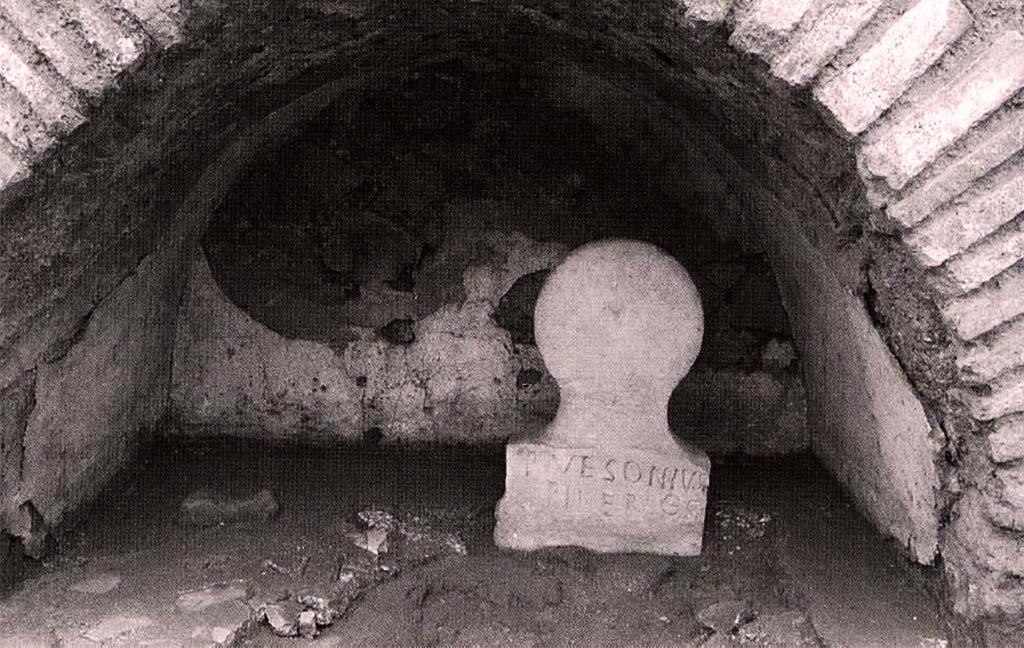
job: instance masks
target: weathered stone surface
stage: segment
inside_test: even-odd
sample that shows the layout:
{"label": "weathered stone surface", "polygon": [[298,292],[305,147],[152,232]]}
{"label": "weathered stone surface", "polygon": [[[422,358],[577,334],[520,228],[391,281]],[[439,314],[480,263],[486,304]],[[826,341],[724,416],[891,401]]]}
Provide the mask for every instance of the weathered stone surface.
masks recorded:
{"label": "weathered stone surface", "polygon": [[944,263],[942,269],[953,285],[961,292],[967,292],[980,286],[1024,258],[1024,217],[1021,217],[979,241],[964,251]]}
{"label": "weathered stone surface", "polygon": [[23,153],[10,144],[5,138],[0,137],[0,187],[17,181],[27,176],[29,166]]}
{"label": "weathered stone surface", "polygon": [[266,488],[247,498],[237,498],[203,489],[190,494],[182,503],[179,510],[179,522],[186,525],[205,526],[266,521],[277,513],[278,505],[272,493]]}
{"label": "weathered stone surface", "polygon": [[771,70],[776,76],[796,85],[802,85],[813,79],[817,74],[838,52],[842,50],[874,15],[883,4],[883,0],[843,0],[825,4],[815,16],[810,27],[794,36],[785,52],[774,61]]}
{"label": "weathered stone surface", "polygon": [[499,506],[495,542],[500,546],[527,550],[550,546],[575,545],[606,552],[646,552],[696,556],[700,551],[710,462],[680,448],[677,453],[578,447],[559,447],[548,444],[512,443],[507,450],[506,493]]}
{"label": "weathered stone surface", "polygon": [[519,277],[554,265],[566,254],[563,244],[538,243],[518,234],[489,232],[482,235],[488,249],[502,251],[463,272],[464,299],[447,305],[414,323],[415,342],[394,345],[366,328],[341,351],[316,341],[287,339],[261,325],[227,299],[212,277],[204,255],[197,256],[182,307],[174,369],[172,397],[179,419],[197,431],[209,425],[271,438],[311,434],[359,439],[366,429],[379,428],[382,443],[394,440],[479,440],[507,438],[537,411],[552,412],[557,398],[554,382],[545,372],[533,385],[519,386],[517,380],[522,370],[544,368],[536,347],[510,344],[509,332],[499,327],[492,317],[502,297]]}
{"label": "weathered stone surface", "polygon": [[970,391],[966,393],[965,398],[971,409],[973,416],[980,420],[986,421],[1017,413],[1024,413],[1024,367],[1022,369],[1008,373],[997,379],[991,381],[979,392]]}
{"label": "weathered stone surface", "polygon": [[740,600],[726,600],[714,603],[698,611],[696,616],[698,621],[704,626],[718,633],[726,634],[751,621],[754,616],[749,604]]}
{"label": "weathered stone surface", "polygon": [[669,432],[665,413],[671,391],[696,359],[704,326],[699,297],[687,274],[675,260],[653,246],[635,241],[609,240],[589,244],[575,250],[548,278],[536,306],[536,338],[546,364],[561,388],[559,414],[538,440],[507,445],[506,492],[498,507],[495,540],[499,546],[522,549],[576,544],[600,551],[626,551],[694,555],[700,552],[710,462],[705,455],[675,442]]}
{"label": "weathered stone surface", "polygon": [[121,582],[121,575],[113,573],[107,573],[89,577],[71,585],[70,589],[74,591],[89,594],[105,594],[110,592],[119,586]]}
{"label": "weathered stone surface", "polygon": [[686,17],[695,20],[705,22],[720,22],[725,20],[735,0],[681,0],[686,9]]}
{"label": "weathered stone surface", "polygon": [[1024,415],[1014,415],[995,421],[994,430],[988,437],[990,456],[995,463],[1005,463],[1015,461],[1019,459],[1024,459]]}
{"label": "weathered stone surface", "polygon": [[941,488],[936,468],[940,447],[921,401],[866,312],[863,303],[839,282],[835,262],[816,251],[794,221],[784,217],[776,219],[765,235],[773,250],[772,260],[800,354],[807,390],[807,411],[813,451],[843,483],[877,527],[899,539],[918,562],[931,563],[939,545],[936,494]]}
{"label": "weathered stone surface", "polygon": [[[1006,584],[1024,576],[1024,554],[1020,550],[1019,534],[1010,533],[993,525],[987,515],[983,494],[972,490],[956,505],[956,514],[951,521],[943,553],[949,570],[952,600],[956,612],[969,618],[992,614],[1004,615],[1010,619],[1020,619],[1024,614],[1024,601],[1015,588],[1007,588]],[[1009,635],[990,645],[1014,645]]]}
{"label": "weathered stone surface", "polygon": [[863,176],[882,178],[893,189],[900,189],[932,162],[942,150],[957,140],[975,124],[998,108],[1024,85],[1024,36],[1017,32],[1007,32],[995,40],[990,47],[965,66],[960,73],[941,89],[886,121],[867,134],[859,159]]}
{"label": "weathered stone surface", "polygon": [[815,89],[815,96],[832,112],[843,127],[851,134],[859,134],[873,122],[962,35],[971,22],[971,15],[959,0],[920,0],[891,26],[876,44],[836,77]]}
{"label": "weathered stone surface", "polygon": [[1024,313],[1024,265],[1019,264],[1002,274],[994,281],[964,296],[955,298],[943,305],[941,309],[945,317],[949,319],[962,339],[969,341]]}
{"label": "weathered stone surface", "polygon": [[736,26],[729,40],[730,45],[742,51],[770,60],[783,49],[790,35],[799,24],[801,19],[812,5],[814,0],[748,0],[736,10]]}
{"label": "weathered stone surface", "polygon": [[125,9],[135,15],[143,24],[147,32],[165,48],[181,41],[183,24],[186,17],[182,0],[119,0],[119,4]]}
{"label": "weathered stone surface", "polygon": [[153,624],[153,620],[145,616],[133,616],[120,615],[109,617],[101,621],[82,634],[86,638],[99,643],[104,643],[121,639]]}
{"label": "weathered stone surface", "polygon": [[0,9],[25,37],[32,41],[58,73],[77,88],[91,95],[97,95],[112,77],[114,70],[102,64],[93,53],[79,30],[62,28],[67,19],[55,5],[34,0],[0,0]]}
{"label": "weathered stone surface", "polygon": [[997,467],[993,474],[986,500],[986,511],[989,517],[997,526],[1014,531],[1024,531],[1024,466],[1020,465]]}
{"label": "weathered stone surface", "polygon": [[175,602],[175,606],[182,611],[190,613],[199,611],[233,601],[238,601],[247,598],[248,592],[244,583],[218,583],[205,588],[180,595]]}
{"label": "weathered stone surface", "polygon": [[72,88],[51,69],[44,65],[33,65],[37,56],[35,48],[6,20],[0,17],[0,76],[25,96],[32,107],[53,129],[60,131],[68,131],[86,120],[81,113],[81,106]]}
{"label": "weathered stone surface", "polygon": [[144,258],[135,272],[102,301],[80,325],[80,330],[51,350],[49,361],[41,363],[36,373],[35,407],[26,428],[22,499],[31,499],[47,526],[61,522],[63,512],[89,501],[133,456],[140,431],[153,428],[166,411],[177,296],[181,288],[176,250],[169,248]]}
{"label": "weathered stone surface", "polygon": [[985,381],[993,379],[1005,372],[1016,367],[1024,366],[1024,319],[1012,321],[991,334],[961,348],[957,356],[958,368],[969,378],[976,381]]}
{"label": "weathered stone surface", "polygon": [[116,13],[104,7],[101,0],[74,0],[74,2],[65,2],[60,5],[80,27],[86,40],[100,49],[106,59],[114,65],[120,67],[126,66],[138,58],[145,48],[145,35],[133,29],[128,21],[118,18]]}
{"label": "weathered stone surface", "polygon": [[0,391],[0,493],[14,493],[22,477],[24,454],[25,433],[29,417],[35,405],[35,372],[28,372]]}
{"label": "weathered stone surface", "polygon": [[38,153],[50,146],[54,140],[48,131],[45,123],[38,117],[27,98],[23,94],[0,77],[0,135],[8,141],[1,148],[9,147],[10,155],[29,155]]}
{"label": "weathered stone surface", "polygon": [[[926,220],[920,223],[905,236],[904,240],[917,259],[929,266],[937,266],[952,256],[966,250],[973,244],[1009,222],[1022,212],[1022,198],[1024,194],[1024,168],[1008,170],[989,187],[975,191],[934,214]],[[980,253],[975,263],[986,268],[999,265],[997,252]],[[997,248],[1013,247],[1014,240],[1011,232],[1006,242],[991,244]]]}
{"label": "weathered stone surface", "polygon": [[887,214],[896,221],[905,226],[912,226],[925,218],[946,202],[967,190],[972,183],[1024,148],[1024,109],[1017,108],[993,118],[994,122],[966,151],[948,163],[937,173],[912,189],[897,202],[887,207]]}
{"label": "weathered stone surface", "polygon": [[762,615],[752,622],[743,626],[739,631],[741,639],[756,645],[796,647],[820,645],[820,641],[815,635],[815,629],[803,613],[796,611],[788,611]]}

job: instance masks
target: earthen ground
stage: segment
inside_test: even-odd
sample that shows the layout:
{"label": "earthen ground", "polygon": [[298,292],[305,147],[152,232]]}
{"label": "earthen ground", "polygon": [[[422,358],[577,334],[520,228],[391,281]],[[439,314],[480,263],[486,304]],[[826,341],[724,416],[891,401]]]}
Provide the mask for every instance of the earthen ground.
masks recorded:
{"label": "earthen ground", "polygon": [[[65,537],[58,561],[42,566],[4,602],[8,614],[0,614],[0,636],[64,637],[65,645],[96,645],[79,639],[83,632],[111,615],[147,615],[154,626],[122,636],[118,645],[136,645],[142,637],[178,640],[226,616],[218,604],[187,616],[172,606],[179,594],[219,583],[241,583],[249,607],[306,593],[329,597],[339,564],[370,564],[370,556],[344,536],[356,512],[369,508],[418,517],[433,528],[462,537],[467,551],[424,550],[411,541],[396,542],[381,560],[397,569],[397,575],[361,580],[361,590],[337,621],[309,645],[732,645],[944,645],[946,635],[936,602],[937,573],[911,565],[855,511],[850,501],[812,458],[801,455],[784,459],[717,459],[713,467],[703,555],[691,559],[629,554],[602,555],[568,547],[527,553],[499,550],[492,544],[493,512],[505,482],[502,447],[276,447],[221,441],[157,447],[128,482],[112,492],[79,529]],[[267,523],[237,527],[190,528],[176,524],[177,507],[189,493],[202,486],[240,494],[271,488],[281,512]],[[714,632],[698,620],[709,606],[741,601],[754,619],[734,632]],[[275,637],[267,626],[238,623],[234,645],[286,647],[306,640]],[[105,595],[70,591],[70,586],[99,573],[120,575],[120,584]]]}

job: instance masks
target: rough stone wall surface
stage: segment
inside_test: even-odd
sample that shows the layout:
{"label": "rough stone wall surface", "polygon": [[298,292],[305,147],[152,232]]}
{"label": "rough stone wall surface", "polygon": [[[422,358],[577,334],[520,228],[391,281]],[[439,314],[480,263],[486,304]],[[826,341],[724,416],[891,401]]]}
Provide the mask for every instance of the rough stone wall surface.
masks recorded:
{"label": "rough stone wall surface", "polygon": [[[491,317],[501,297],[520,276],[554,266],[567,252],[562,245],[536,243],[518,235],[491,233],[489,244],[500,244],[507,257],[467,268],[463,278],[466,299],[459,304],[448,304],[414,324],[415,339],[399,345],[385,339],[370,327],[340,350],[321,342],[285,339],[254,320],[230,302],[216,285],[203,254],[198,254],[183,304],[176,348],[172,394],[173,411],[185,434],[233,427],[236,434],[288,438],[361,440],[374,429],[388,441],[498,441],[540,424],[557,397],[535,346],[512,343],[508,331],[499,328]],[[538,378],[525,383],[519,376],[532,370]]]}
{"label": "rough stone wall surface", "polygon": [[[135,274],[127,279],[88,316],[75,342],[41,363],[35,371],[34,406],[25,424],[20,476],[10,488],[5,488],[3,513],[9,525],[19,536],[38,541],[34,536],[60,526],[65,512],[78,510],[87,503],[127,464],[137,447],[139,430],[153,430],[166,409],[177,301],[182,279],[173,247],[151,255],[140,263]],[[24,515],[28,503],[44,524],[42,530]]]}
{"label": "rough stone wall surface", "polygon": [[809,245],[801,232],[794,228],[776,233],[779,253],[774,256],[786,302],[805,363],[805,373],[810,391],[808,418],[815,423],[811,438],[815,452],[856,496],[871,517],[909,549],[916,560],[930,564],[937,552],[939,527],[937,494],[941,487],[935,458],[941,446],[916,393],[874,326],[862,304],[841,285],[822,258]]}

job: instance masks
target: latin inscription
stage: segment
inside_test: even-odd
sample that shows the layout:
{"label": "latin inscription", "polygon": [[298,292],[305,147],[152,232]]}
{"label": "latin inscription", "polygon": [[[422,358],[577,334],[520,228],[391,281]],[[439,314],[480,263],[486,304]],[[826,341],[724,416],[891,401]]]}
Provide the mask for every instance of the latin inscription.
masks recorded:
{"label": "latin inscription", "polygon": [[624,456],[572,451],[560,452],[521,447],[515,452],[519,460],[508,470],[520,470],[523,477],[535,481],[536,489],[544,491],[547,505],[572,516],[580,515],[608,520],[638,518],[654,515],[683,522],[692,522],[703,518],[709,476],[706,471],[654,463]]}

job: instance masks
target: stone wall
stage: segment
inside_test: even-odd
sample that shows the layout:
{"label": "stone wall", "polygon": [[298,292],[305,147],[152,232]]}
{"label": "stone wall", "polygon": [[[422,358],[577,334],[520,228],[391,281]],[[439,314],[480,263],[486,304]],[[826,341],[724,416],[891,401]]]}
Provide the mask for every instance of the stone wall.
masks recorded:
{"label": "stone wall", "polygon": [[[50,411],[31,384],[61,384],[46,368],[54,361],[71,372],[80,358],[71,348],[91,335],[86,320],[157,248],[203,231],[207,212],[224,192],[208,185],[183,202],[209,164],[227,150],[228,166],[215,173],[228,185],[250,158],[229,144],[278,108],[343,75],[365,79],[414,70],[416,62],[447,55],[515,58],[528,69],[551,69],[580,83],[558,83],[563,97],[589,104],[596,113],[630,108],[619,100],[605,101],[607,88],[644,86],[631,104],[725,134],[718,176],[744,169],[788,208],[833,269],[841,289],[865,298],[866,311],[928,407],[933,431],[945,437],[938,469],[944,481],[938,508],[946,522],[940,542],[957,610],[967,618],[987,620],[990,632],[1009,629],[1021,615],[1019,548],[1021,541],[1020,450],[1024,404],[1020,322],[1024,315],[1019,218],[1024,25],[1019,3],[1008,0],[831,3],[709,0],[634,3],[596,2],[585,8],[550,7],[544,2],[435,9],[431,3],[403,4],[386,14],[360,2],[316,3],[285,12],[272,3],[210,3],[172,4],[12,1],[3,4],[0,25],[0,176],[13,183],[0,199],[5,234],[0,253],[0,390],[18,422],[25,411]],[[86,392],[84,409],[127,422],[100,392]],[[8,493],[9,471],[4,476],[8,528],[26,526]],[[839,233],[835,241],[822,240],[812,224],[825,220]],[[30,447],[5,430],[5,448]],[[870,206],[858,201],[858,178],[866,185]],[[670,130],[634,133],[656,141]],[[744,56],[724,51],[723,37]],[[469,21],[482,28],[471,35],[463,28]],[[814,110],[835,128],[829,134]],[[176,214],[181,225],[169,243]],[[158,52],[178,39],[186,44]],[[61,475],[58,463],[43,469]]]}

